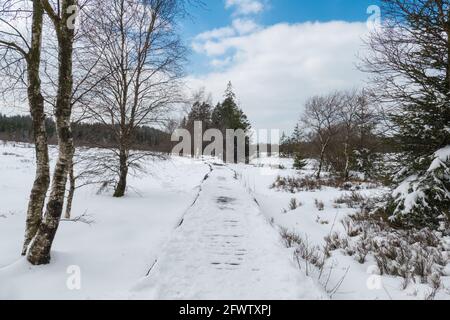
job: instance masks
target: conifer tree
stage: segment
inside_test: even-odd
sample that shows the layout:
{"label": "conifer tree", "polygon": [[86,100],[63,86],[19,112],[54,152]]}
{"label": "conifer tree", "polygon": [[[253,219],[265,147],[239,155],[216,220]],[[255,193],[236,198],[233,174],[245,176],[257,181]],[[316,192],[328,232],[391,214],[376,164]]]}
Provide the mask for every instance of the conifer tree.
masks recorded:
{"label": "conifer tree", "polygon": [[301,170],[305,168],[308,163],[306,159],[304,158],[300,152],[296,152],[294,158],[294,163],[293,165],[294,169],[299,170]]}
{"label": "conifer tree", "polygon": [[[236,101],[236,96],[233,90],[231,82],[229,82],[227,88],[225,92],[225,99],[222,103],[218,103],[212,113],[212,126],[217,129],[221,130],[224,135],[224,139],[226,136],[226,130],[242,130],[247,134],[251,128],[250,123],[247,117],[242,110],[238,105]],[[250,143],[248,136],[245,140],[246,162],[250,161],[248,152]],[[237,143],[236,140],[234,144],[235,152],[235,161],[237,161],[237,157],[236,153],[237,149]]]}
{"label": "conifer tree", "polygon": [[217,105],[213,112],[212,116],[212,120],[215,127],[222,130],[231,129],[236,130],[241,129],[247,132],[251,127],[247,117],[242,110],[238,105],[236,101],[236,96],[233,90],[232,84],[230,81],[225,92],[225,100]]}
{"label": "conifer tree", "polygon": [[448,231],[448,224],[450,217],[450,71],[450,0],[428,1],[383,0],[384,23],[381,29],[373,32],[368,42],[368,47],[374,52],[365,60],[364,69],[372,73],[378,98],[389,106],[388,117],[393,125],[391,129],[402,152],[399,161],[401,165],[396,177],[397,187],[385,209],[392,219],[407,226],[441,228]]}
{"label": "conifer tree", "polygon": [[295,144],[297,144],[301,142],[302,136],[302,132],[299,124],[296,124],[294,131],[292,135],[292,142]]}
{"label": "conifer tree", "polygon": [[212,108],[208,103],[204,102],[196,101],[193,105],[190,112],[189,112],[187,120],[187,124],[188,126],[192,125],[195,121],[201,121],[204,125],[209,126],[211,122]]}

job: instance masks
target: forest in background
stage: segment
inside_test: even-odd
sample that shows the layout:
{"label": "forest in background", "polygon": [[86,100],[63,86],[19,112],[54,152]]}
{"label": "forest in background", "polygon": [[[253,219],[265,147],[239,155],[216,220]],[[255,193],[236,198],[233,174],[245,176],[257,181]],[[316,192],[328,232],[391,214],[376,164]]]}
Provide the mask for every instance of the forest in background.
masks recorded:
{"label": "forest in background", "polygon": [[[80,147],[106,148],[111,147],[116,143],[115,138],[112,134],[110,129],[107,125],[101,124],[92,124],[84,122],[85,123],[73,123],[72,126],[75,146]],[[5,116],[0,113],[0,140],[33,143],[33,126],[31,116]],[[142,150],[168,153],[171,151],[172,145],[169,133],[154,128],[146,127],[140,127],[134,132],[133,143],[133,148]],[[51,118],[46,119],[46,130],[49,143],[53,145],[57,145],[56,124]]]}

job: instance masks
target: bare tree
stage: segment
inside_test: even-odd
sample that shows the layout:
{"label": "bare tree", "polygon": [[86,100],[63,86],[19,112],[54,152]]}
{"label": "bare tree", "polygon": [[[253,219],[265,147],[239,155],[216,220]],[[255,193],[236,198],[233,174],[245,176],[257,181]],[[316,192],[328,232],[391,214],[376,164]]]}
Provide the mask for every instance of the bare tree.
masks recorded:
{"label": "bare tree", "polygon": [[45,214],[36,234],[30,246],[27,257],[29,262],[36,265],[49,263],[50,259],[50,252],[54,237],[58,228],[62,213],[69,167],[72,161],[74,150],[71,128],[73,81],[72,67],[73,65],[73,47],[75,32],[75,28],[74,24],[78,8],[77,4],[77,0],[62,0],[56,2],[56,10],[48,0],[41,0],[42,5],[46,13],[52,21],[57,38],[58,44],[58,89],[56,101],[55,114],[59,152],[53,176],[50,196],[48,200]]}
{"label": "bare tree", "polygon": [[[31,240],[35,235],[41,222],[42,213],[50,180],[48,146],[45,124],[45,117],[44,98],[42,94],[40,72],[44,11],[40,1],[34,1],[30,9],[28,1],[14,1],[6,0],[0,2],[1,6],[0,13],[0,23],[2,27],[0,31],[0,72],[13,85],[6,88],[9,92],[16,89],[22,84],[26,87],[30,113],[32,119],[36,158],[36,173],[28,205],[24,244],[21,255],[25,255]],[[31,15],[31,29],[28,33],[27,23]]]}
{"label": "bare tree", "polygon": [[312,137],[318,140],[319,154],[319,167],[317,171],[317,177],[319,180],[323,169],[326,152],[334,136],[338,133],[339,111],[342,105],[343,99],[341,94],[336,92],[325,96],[314,96],[307,101],[305,105],[305,110],[301,120],[306,132],[312,133]]}
{"label": "bare tree", "polygon": [[141,1],[131,0],[103,1],[97,0],[92,15],[90,39],[93,48],[92,55],[103,55],[98,70],[98,75],[104,78],[96,88],[97,97],[91,104],[90,111],[95,121],[108,125],[117,144],[111,149],[117,159],[117,166],[109,164],[109,168],[117,175],[114,197],[124,197],[130,167],[136,167],[144,155],[140,152],[132,151],[137,148],[133,141],[136,130],[140,127],[161,124],[169,119],[169,106],[182,100],[179,91],[182,72],[182,65],[186,51],[176,32],[177,18],[184,14],[184,0],[149,0]]}
{"label": "bare tree", "polygon": [[98,149],[93,152],[84,148],[76,150],[71,164],[68,176],[69,181],[69,185],[64,216],[65,219],[71,219],[72,211],[72,206],[76,190],[91,185],[98,184],[103,185],[105,182],[109,182],[103,173],[105,168],[102,165],[105,161],[112,160],[108,157],[107,150],[100,150]]}
{"label": "bare tree", "polygon": [[[371,166],[367,163],[363,164],[358,162],[367,162],[368,159],[362,159],[365,157],[369,157],[374,147],[373,143],[374,137],[374,131],[378,125],[377,106],[372,100],[370,102],[369,91],[365,89],[360,90],[353,90],[341,92],[342,102],[338,108],[338,119],[339,133],[337,139],[338,145],[337,149],[342,149],[343,159],[343,165],[341,168],[342,177],[347,181],[350,177],[350,170],[353,168],[363,169],[365,172]],[[355,160],[359,165],[351,161]]]}
{"label": "bare tree", "polygon": [[343,102],[338,110],[338,115],[341,128],[342,126],[343,135],[343,139],[345,164],[342,175],[344,179],[348,180],[350,173],[350,164],[351,156],[353,152],[352,140],[359,126],[358,118],[359,104],[361,101],[356,91],[351,91],[343,94]]}
{"label": "bare tree", "polygon": [[[91,18],[90,15],[92,0],[77,1],[79,6],[77,18],[78,23],[75,29],[73,44],[73,70],[72,74],[73,80],[73,89],[71,97],[71,103],[72,113],[71,122],[72,126],[91,120],[92,117],[88,111],[88,107],[92,99],[94,99],[96,87],[103,78],[93,75],[98,72],[97,68],[102,58],[102,54],[95,56],[90,55],[90,44],[87,36],[90,31],[88,22]],[[70,219],[72,207],[72,203],[76,192],[74,191],[90,183],[83,182],[77,186],[77,181],[83,180],[92,172],[83,165],[91,158],[80,154],[78,154],[74,148],[74,155],[75,159],[69,163],[68,174],[69,185],[67,190],[68,194],[66,200],[65,219]],[[55,109],[58,95],[58,82],[53,81],[58,73],[59,67],[55,55],[58,51],[58,46],[51,43],[46,43],[45,51],[46,55],[43,62],[44,66],[46,83],[45,92],[46,102]],[[76,166],[80,166],[80,172],[76,172]]]}
{"label": "bare tree", "polygon": [[[372,32],[366,42],[369,52],[362,60],[361,69],[371,74],[371,79],[374,85],[377,99],[382,103],[386,122],[392,135],[396,135],[399,140],[404,140],[401,144],[405,152],[403,157],[406,162],[412,163],[421,156],[428,156],[448,143],[448,124],[450,120],[448,103],[450,95],[450,0],[381,0],[381,6],[383,17],[383,25]],[[409,114],[415,125],[412,135],[401,127]]]}

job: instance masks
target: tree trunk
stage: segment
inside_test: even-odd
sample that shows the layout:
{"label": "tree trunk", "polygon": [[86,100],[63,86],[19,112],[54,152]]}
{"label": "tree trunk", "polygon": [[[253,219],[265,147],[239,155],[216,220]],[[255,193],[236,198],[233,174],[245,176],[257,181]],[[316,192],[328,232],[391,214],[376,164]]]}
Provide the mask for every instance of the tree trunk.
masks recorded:
{"label": "tree trunk", "polygon": [[326,147],[324,144],[321,148],[320,158],[318,171],[316,177],[318,179],[320,179],[321,173],[322,172],[324,159]]}
{"label": "tree trunk", "polygon": [[346,162],[343,174],[343,179],[344,177],[345,181],[348,181],[349,177],[350,158],[349,149],[349,144],[348,139],[344,144],[344,154]]}
{"label": "tree trunk", "polygon": [[448,94],[450,94],[450,10],[448,10],[447,15],[448,16],[443,18],[446,19],[446,24],[445,22],[446,27],[445,27],[447,38],[447,52],[446,71],[446,83],[448,91]]}
{"label": "tree trunk", "polygon": [[70,219],[71,217],[71,213],[73,200],[76,188],[76,181],[74,173],[74,169],[73,162],[72,162],[69,167],[69,191],[67,199],[65,214],[65,219]]}
{"label": "tree trunk", "polygon": [[69,167],[73,158],[73,142],[71,128],[71,116],[72,106],[71,101],[73,86],[72,61],[73,51],[74,30],[69,27],[68,19],[72,16],[70,9],[71,6],[76,5],[76,0],[66,0],[62,1],[61,14],[61,19],[55,19],[54,22],[58,38],[58,59],[59,63],[58,90],[55,115],[58,139],[59,153],[53,177],[51,192],[44,218],[30,247],[27,258],[30,263],[34,265],[48,264],[50,261],[50,253],[52,244],[58,228],[63,208]]}
{"label": "tree trunk", "polygon": [[41,57],[42,29],[44,11],[39,1],[33,1],[33,8],[32,35],[31,46],[27,60],[28,90],[28,97],[33,128],[36,158],[36,173],[28,204],[25,234],[25,238],[22,251],[22,255],[26,255],[29,245],[36,233],[41,222],[43,209],[47,192],[50,184],[50,177],[48,147],[47,137],[45,125],[44,99],[41,93],[41,82],[39,73]]}
{"label": "tree trunk", "polygon": [[119,179],[118,183],[115,189],[114,196],[114,197],[119,198],[124,196],[125,194],[127,184],[128,166],[127,159],[128,161],[127,153],[123,148],[120,152],[120,156]]}

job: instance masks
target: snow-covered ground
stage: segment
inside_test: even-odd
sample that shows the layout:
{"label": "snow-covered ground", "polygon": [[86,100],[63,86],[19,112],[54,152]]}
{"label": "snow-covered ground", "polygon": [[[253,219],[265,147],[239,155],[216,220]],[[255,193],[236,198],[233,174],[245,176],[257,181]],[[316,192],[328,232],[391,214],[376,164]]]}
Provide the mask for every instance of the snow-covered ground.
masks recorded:
{"label": "snow-covered ground", "polygon": [[164,249],[164,252],[149,275],[135,290],[137,298],[166,299],[261,299],[323,299],[327,296],[312,280],[299,272],[289,258],[286,249],[282,247],[277,231],[270,225],[251,196],[235,178],[234,172],[224,165],[212,165],[210,174],[202,186],[202,190],[197,200],[187,213],[183,222]]}
{"label": "snow-covered ground", "polygon": [[[324,238],[333,232],[346,233],[341,220],[359,210],[336,205],[336,200],[344,195],[348,195],[352,192],[327,187],[314,191],[293,193],[274,190],[270,188],[278,176],[289,177],[301,175],[305,176],[314,174],[311,165],[300,172],[292,169],[293,163],[292,159],[283,159],[269,158],[257,161],[254,166],[238,165],[232,166],[238,173],[242,184],[257,200],[264,215],[276,225],[294,232],[303,237],[311,247],[316,246],[322,248],[326,245]],[[370,257],[366,263],[360,264],[352,257],[347,256],[336,250],[327,263],[324,271],[320,274],[310,272],[312,277],[329,292],[338,286],[338,290],[331,295],[333,299],[349,300],[354,299],[381,299],[386,300],[395,299],[425,299],[432,290],[430,286],[418,283],[409,285],[406,290],[402,289],[403,279],[399,277],[377,276],[377,265],[374,259]],[[443,287],[436,295],[436,299],[450,299],[450,264],[446,270],[446,276],[442,277]],[[382,187],[371,187],[362,189],[357,192],[366,197],[372,197],[381,195],[387,190]],[[290,210],[289,206],[291,199],[296,199],[300,205],[296,210]],[[316,204],[316,200],[324,204],[323,210],[319,210]]]}
{"label": "snow-covered ground", "polygon": [[[33,267],[19,256],[23,238],[26,206],[34,172],[34,149],[24,144],[0,143],[0,299],[277,299],[326,299],[330,298],[339,299],[423,299],[429,289],[426,285],[411,286],[406,290],[401,289],[401,278],[373,276],[373,260],[362,265],[337,251],[333,253],[322,275],[309,271],[307,276],[303,265],[299,266],[293,258],[293,250],[284,247],[279,232],[279,226],[299,233],[313,245],[324,246],[324,238],[332,231],[344,231],[340,220],[353,212],[353,209],[337,208],[333,201],[346,192],[331,188],[293,194],[269,189],[277,176],[291,176],[296,174],[290,160],[282,160],[283,171],[270,158],[257,166],[235,165],[221,165],[210,159],[196,160],[174,157],[168,160],[148,159],[145,164],[146,174],[130,179],[130,191],[124,199],[114,199],[107,193],[97,195],[98,187],[90,186],[78,190],[74,200],[73,217],[84,215],[94,223],[62,221],[55,240],[51,264],[47,266]],[[437,299],[449,299],[450,278],[444,277],[444,288],[437,295]],[[82,289],[71,290],[70,281],[79,271]],[[384,192],[381,188],[360,191],[369,197]],[[294,211],[289,210],[289,203],[293,197],[302,205]],[[315,200],[324,202],[324,211],[319,211]],[[381,286],[372,284],[381,279]]]}
{"label": "snow-covered ground", "polygon": [[[139,178],[130,178],[130,184],[133,188],[124,199],[117,200],[107,194],[97,195],[98,187],[87,187],[78,191],[74,200],[73,217],[88,214],[94,222],[90,225],[80,222],[61,222],[54,244],[51,265],[43,267],[31,267],[20,255],[21,244],[23,240],[26,206],[34,174],[34,149],[22,144],[8,145],[0,145],[0,299],[19,299],[23,298],[50,299],[102,299],[123,298],[126,293],[138,280],[146,275],[153,262],[161,252],[161,248],[179,223],[186,210],[194,200],[198,192],[197,188],[209,170],[208,166],[202,163],[180,158],[165,161],[157,160],[147,162],[147,174]],[[79,267],[81,274],[81,290],[68,290],[66,283],[74,270],[71,266]],[[56,154],[53,148],[50,153]]]}

